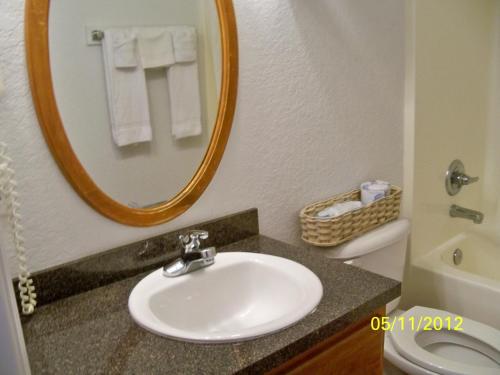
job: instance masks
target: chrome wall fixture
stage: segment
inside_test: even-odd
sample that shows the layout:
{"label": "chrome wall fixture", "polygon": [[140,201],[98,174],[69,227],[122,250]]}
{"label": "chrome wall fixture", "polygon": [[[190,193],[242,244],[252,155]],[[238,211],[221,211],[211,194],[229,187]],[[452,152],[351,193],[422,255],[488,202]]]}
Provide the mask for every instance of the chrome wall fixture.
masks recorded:
{"label": "chrome wall fixture", "polygon": [[103,40],[104,38],[104,32],[101,30],[92,30],[91,33],[91,37],[92,41],[97,42],[99,42]]}
{"label": "chrome wall fixture", "polygon": [[450,206],[449,213],[450,217],[457,218],[461,218],[465,219],[470,220],[475,224],[480,224],[483,222],[484,218],[484,214],[481,212],[463,207],[454,204]]}
{"label": "chrome wall fixture", "polygon": [[445,185],[447,193],[451,196],[453,196],[459,193],[462,187],[462,186],[471,184],[478,181],[480,177],[471,177],[465,174],[465,169],[464,165],[461,160],[455,159],[450,165],[446,173],[445,181]]}
{"label": "chrome wall fixture", "polygon": [[463,257],[463,253],[461,249],[459,248],[457,248],[453,253],[453,263],[458,266],[459,265],[461,264]]}

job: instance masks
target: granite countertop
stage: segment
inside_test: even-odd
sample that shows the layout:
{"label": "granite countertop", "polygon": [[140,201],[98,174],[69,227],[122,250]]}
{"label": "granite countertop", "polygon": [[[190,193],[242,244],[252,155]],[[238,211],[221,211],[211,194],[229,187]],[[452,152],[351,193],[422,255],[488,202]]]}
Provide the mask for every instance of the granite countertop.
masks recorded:
{"label": "granite countertop", "polygon": [[251,251],[281,256],[302,263],[316,273],[323,283],[324,295],[316,310],[295,325],[277,333],[253,340],[234,344],[194,344],[168,339],[152,334],[136,325],[130,316],[127,308],[128,296],[132,289],[148,272],[57,301],[40,307],[35,315],[23,324],[26,343],[33,374],[228,374],[232,373],[257,374],[266,372],[332,335],[400,295],[400,283],[351,266],[310,253],[307,249],[298,248],[261,235],[257,235],[223,247],[217,251]]}

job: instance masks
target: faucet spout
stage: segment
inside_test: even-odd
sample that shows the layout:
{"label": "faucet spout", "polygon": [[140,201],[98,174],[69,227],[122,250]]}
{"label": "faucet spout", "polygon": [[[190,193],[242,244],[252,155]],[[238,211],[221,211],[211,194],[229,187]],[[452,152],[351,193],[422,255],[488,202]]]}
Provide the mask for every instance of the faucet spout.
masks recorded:
{"label": "faucet spout", "polygon": [[163,267],[163,275],[166,277],[177,277],[211,265],[215,262],[216,251],[215,247],[211,247],[203,249],[200,249],[200,239],[207,239],[209,234],[205,231],[192,231],[187,235],[183,235],[179,236],[180,243],[182,248],[180,258]]}
{"label": "faucet spout", "polygon": [[484,214],[478,211],[466,208],[456,205],[453,204],[450,208],[449,213],[451,217],[455,217],[467,219],[473,221],[473,223],[477,224],[481,224],[482,223],[484,218]]}

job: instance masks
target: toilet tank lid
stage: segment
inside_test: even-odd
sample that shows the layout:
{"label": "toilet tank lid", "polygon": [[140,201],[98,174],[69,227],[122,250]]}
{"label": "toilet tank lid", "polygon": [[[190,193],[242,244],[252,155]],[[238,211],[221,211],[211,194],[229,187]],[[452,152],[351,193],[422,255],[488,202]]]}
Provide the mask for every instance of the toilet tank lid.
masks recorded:
{"label": "toilet tank lid", "polygon": [[410,230],[410,222],[407,218],[402,218],[384,225],[369,232],[343,245],[327,250],[326,251],[326,255],[330,258],[341,259],[345,260],[359,257],[381,249],[391,245],[406,238]]}

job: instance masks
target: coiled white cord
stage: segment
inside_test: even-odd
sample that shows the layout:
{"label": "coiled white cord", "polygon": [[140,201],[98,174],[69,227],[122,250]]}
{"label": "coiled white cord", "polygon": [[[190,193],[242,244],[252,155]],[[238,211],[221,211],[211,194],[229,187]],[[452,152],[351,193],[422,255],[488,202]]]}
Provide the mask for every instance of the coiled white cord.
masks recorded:
{"label": "coiled white cord", "polygon": [[19,212],[20,204],[18,200],[18,195],[16,189],[17,184],[15,180],[15,172],[11,167],[12,159],[7,156],[7,146],[0,142],[0,194],[7,207],[13,242],[15,247],[17,257],[19,266],[19,280],[18,285],[22,308],[23,315],[29,315],[33,314],[36,304],[36,296],[35,289],[27,265],[26,250],[24,246],[23,229],[21,222],[21,216]]}

